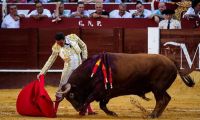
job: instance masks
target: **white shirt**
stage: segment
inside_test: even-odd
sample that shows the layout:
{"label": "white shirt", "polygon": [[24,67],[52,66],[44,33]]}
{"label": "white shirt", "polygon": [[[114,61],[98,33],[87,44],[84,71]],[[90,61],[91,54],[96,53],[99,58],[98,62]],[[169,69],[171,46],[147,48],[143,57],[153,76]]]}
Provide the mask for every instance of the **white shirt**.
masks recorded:
{"label": "white shirt", "polygon": [[43,3],[48,3],[50,1],[48,0],[38,0]]}
{"label": "white shirt", "polygon": [[[183,15],[183,19],[185,15],[196,15],[194,10],[191,6],[190,8],[188,8],[187,12]],[[200,18],[200,10],[197,14]]]}
{"label": "white shirt", "polygon": [[119,10],[114,10],[110,12],[109,17],[112,18],[132,18],[132,15],[130,13],[126,11],[124,15],[122,16],[119,15]]}
{"label": "white shirt", "polygon": [[10,15],[9,13],[3,20],[1,26],[1,28],[19,28],[20,27],[19,24],[19,20],[15,21]]}
{"label": "white shirt", "polygon": [[[122,1],[120,0],[115,0],[114,4],[115,3],[122,3]],[[104,3],[111,3],[110,0],[105,0]]]}
{"label": "white shirt", "polygon": [[[46,16],[51,17],[51,12],[49,10],[45,9],[43,9],[43,11],[42,15],[48,15]],[[32,15],[38,15],[38,14],[37,10],[33,10],[32,12],[28,14],[28,18],[29,17]]]}
{"label": "white shirt", "polygon": [[[152,12],[150,10],[146,9],[144,9],[143,13],[143,17],[139,16],[135,16],[134,18],[147,18],[151,16],[152,14]],[[137,10],[134,11],[137,12]],[[134,14],[134,13],[133,12],[133,14]]]}
{"label": "white shirt", "polygon": [[[179,21],[174,19],[171,19],[170,22],[170,28],[168,29],[181,29],[181,25]],[[168,24],[168,20],[162,20],[161,22],[160,20],[159,27],[161,29],[167,29]]]}

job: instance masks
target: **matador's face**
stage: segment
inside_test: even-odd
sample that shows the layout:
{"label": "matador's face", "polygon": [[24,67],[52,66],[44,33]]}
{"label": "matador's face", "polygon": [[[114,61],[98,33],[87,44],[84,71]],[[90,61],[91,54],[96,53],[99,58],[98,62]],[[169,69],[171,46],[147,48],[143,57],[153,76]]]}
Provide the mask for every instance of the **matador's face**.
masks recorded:
{"label": "matador's face", "polygon": [[64,46],[64,40],[60,40],[58,41],[55,42],[62,47]]}

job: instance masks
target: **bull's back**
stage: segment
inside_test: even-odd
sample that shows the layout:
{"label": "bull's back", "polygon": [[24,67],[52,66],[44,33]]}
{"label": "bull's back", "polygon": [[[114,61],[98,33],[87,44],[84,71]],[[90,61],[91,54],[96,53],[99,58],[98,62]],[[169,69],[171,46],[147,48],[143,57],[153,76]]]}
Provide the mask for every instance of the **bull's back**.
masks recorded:
{"label": "bull's back", "polygon": [[162,74],[162,72],[171,71],[176,71],[176,67],[174,63],[168,58],[162,55],[144,54],[133,54],[115,53],[108,53],[110,54],[110,58],[112,62],[113,74],[113,78],[118,81],[118,83],[124,82],[135,79],[141,79],[147,77],[150,79],[150,77],[153,77],[152,74]]}

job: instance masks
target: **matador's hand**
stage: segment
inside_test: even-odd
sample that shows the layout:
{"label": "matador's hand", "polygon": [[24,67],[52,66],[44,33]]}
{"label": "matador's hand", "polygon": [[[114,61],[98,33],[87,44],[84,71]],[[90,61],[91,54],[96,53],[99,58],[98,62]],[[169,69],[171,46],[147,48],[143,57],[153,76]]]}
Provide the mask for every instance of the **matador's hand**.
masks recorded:
{"label": "matador's hand", "polygon": [[40,78],[41,74],[38,74],[37,77],[37,78],[40,82]]}

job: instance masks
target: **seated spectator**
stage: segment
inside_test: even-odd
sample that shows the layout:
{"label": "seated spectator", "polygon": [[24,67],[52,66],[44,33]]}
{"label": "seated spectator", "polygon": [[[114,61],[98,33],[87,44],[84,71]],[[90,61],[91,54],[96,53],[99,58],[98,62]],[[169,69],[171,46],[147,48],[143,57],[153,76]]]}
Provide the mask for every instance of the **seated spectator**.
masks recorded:
{"label": "seated spectator", "polygon": [[1,27],[2,28],[20,28],[19,23],[20,18],[25,17],[25,16],[20,14],[19,16],[17,13],[17,6],[13,4],[14,5],[10,5],[9,8],[9,14],[5,16],[5,17],[2,22]]}
{"label": "seated spectator", "polygon": [[122,3],[122,0],[105,0],[104,3]]}
{"label": "seated spectator", "polygon": [[159,24],[159,28],[162,29],[181,29],[181,25],[179,21],[172,18],[174,13],[175,13],[174,10],[167,9],[162,12],[162,13],[164,16],[164,20],[162,20]]}
{"label": "seated spectator", "polygon": [[143,2],[137,1],[136,6],[136,10],[132,15],[133,18],[151,18],[152,12],[150,10],[146,9],[145,8],[143,4],[141,3]]}
{"label": "seated spectator", "polygon": [[109,17],[112,18],[132,18],[131,14],[128,12],[127,13],[127,8],[126,4],[122,3],[118,5],[120,6],[119,7],[118,10],[114,10],[110,12]]}
{"label": "seated spectator", "polygon": [[60,2],[56,4],[56,8],[57,7],[55,11],[54,9],[54,13],[52,15],[53,19],[54,18],[60,17],[58,18],[63,17],[69,17],[70,15],[70,11],[65,10],[64,3],[60,3]]}
{"label": "seated spectator", "polygon": [[183,16],[183,18],[188,18],[186,19],[193,18],[199,18],[200,16],[200,0],[196,0],[192,1],[192,8],[191,6]]}
{"label": "seated spectator", "polygon": [[109,17],[109,13],[104,10],[103,9],[103,4],[101,3],[96,3],[95,5],[95,9],[96,11],[90,14],[90,17],[93,18],[108,18]]}
{"label": "seated spectator", "polygon": [[41,2],[37,2],[39,3],[35,3],[36,10],[33,10],[30,14],[29,12],[28,17],[32,17],[33,18],[38,19],[46,17],[51,17],[51,12],[48,10],[43,8],[43,6]]}
{"label": "seated spectator", "polygon": [[78,2],[77,11],[73,12],[72,11],[71,17],[74,18],[85,18],[89,17],[89,12],[86,10],[84,10],[85,4],[84,6],[84,2]]}
{"label": "seated spectator", "polygon": [[156,23],[159,23],[162,19],[163,21],[164,17],[162,13],[162,11],[166,9],[166,6],[164,2],[159,2],[158,5],[158,9],[154,11],[151,17],[153,18]]}

